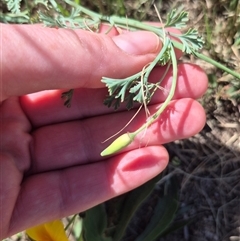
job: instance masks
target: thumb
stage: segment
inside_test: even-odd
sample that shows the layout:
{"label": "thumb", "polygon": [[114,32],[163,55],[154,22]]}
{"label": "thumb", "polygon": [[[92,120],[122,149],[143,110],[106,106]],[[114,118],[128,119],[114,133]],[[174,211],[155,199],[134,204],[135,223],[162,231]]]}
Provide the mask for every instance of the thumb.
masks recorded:
{"label": "thumb", "polygon": [[39,25],[9,25],[1,24],[0,27],[2,34],[2,81],[3,79],[2,99],[12,96],[18,96],[43,90],[69,88],[79,88],[81,87],[94,88],[104,87],[100,80],[103,76],[115,78],[124,78],[139,71],[147,64],[155,58],[161,47],[160,39],[153,33],[144,31],[134,32],[128,32],[112,37],[102,34],[93,33],[82,30],[77,30],[46,28]]}

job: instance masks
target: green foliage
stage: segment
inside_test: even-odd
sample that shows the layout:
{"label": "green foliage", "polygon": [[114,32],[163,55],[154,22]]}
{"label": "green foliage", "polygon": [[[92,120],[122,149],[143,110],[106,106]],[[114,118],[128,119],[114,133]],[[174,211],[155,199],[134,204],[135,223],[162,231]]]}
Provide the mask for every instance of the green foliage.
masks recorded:
{"label": "green foliage", "polygon": [[[86,241],[103,240],[120,241],[125,239],[128,227],[131,227],[131,223],[142,207],[148,199],[155,188],[156,183],[160,180],[163,175],[161,174],[152,180],[133,190],[114,199],[107,201],[104,205],[100,204],[84,213],[83,224],[83,240]],[[156,204],[153,208],[153,214],[147,223],[145,228],[140,232],[134,240],[139,241],[153,241],[160,237],[162,237],[169,233],[181,228],[192,221],[192,219],[185,221],[177,219],[187,210],[179,207],[178,197],[179,187],[177,179],[174,176],[166,182],[163,187],[163,190],[159,196]],[[84,234],[89,233],[88,237]]]}
{"label": "green foliage", "polygon": [[[174,44],[170,37],[171,36],[177,37],[183,44],[181,49],[188,54],[192,54],[201,49],[203,45],[203,39],[199,37],[197,31],[193,29],[188,30],[185,34],[180,35],[169,33],[165,33],[164,28],[157,28],[151,27],[151,31],[153,31],[159,35],[159,37],[163,39],[164,44],[162,49],[154,61],[140,72],[125,79],[120,80],[103,77],[101,82],[104,82],[108,88],[109,92],[109,96],[104,102],[108,107],[112,106],[116,109],[118,108],[121,102],[127,101],[126,107],[129,109],[133,107],[133,102],[138,102],[141,104],[148,104],[150,101],[156,90],[160,88],[161,80],[156,85],[148,81],[148,78],[152,70],[157,64],[164,65],[168,63],[174,61],[171,58],[171,51],[175,51],[171,47],[172,44]],[[173,10],[174,14],[168,14],[169,22],[175,26],[179,26],[177,20],[181,23],[183,18],[181,17],[186,16],[182,11],[179,15],[181,16],[176,15],[175,10]],[[171,22],[170,16],[174,17]]]}
{"label": "green foliage", "polygon": [[[107,215],[107,210],[103,211],[105,207],[101,204],[85,212],[86,218],[83,219],[83,232],[91,232],[92,228],[102,222],[106,223],[105,220],[106,218],[115,220],[113,222],[109,220],[107,222],[109,226],[105,226],[98,234],[100,236],[95,236],[95,241],[96,240],[101,240],[101,236],[102,237],[106,235],[113,241],[119,241],[124,236],[126,229],[137,210],[144,201],[150,194],[154,190],[155,184],[159,179],[162,176],[160,175],[155,178],[135,189],[126,194],[124,194],[117,198],[106,202],[109,210]],[[87,218],[91,218],[93,220],[98,224],[90,224]],[[118,212],[112,217],[111,213],[114,209]],[[100,219],[98,215],[100,209],[103,213]],[[89,241],[94,239],[88,239],[86,237],[84,241]]]}
{"label": "green foliage", "polygon": [[162,174],[160,174],[160,175],[156,177],[139,187],[130,192],[120,199],[120,204],[118,204],[119,215],[118,218],[116,225],[115,231],[113,235],[113,240],[115,241],[119,241],[124,234],[128,225],[136,212],[141,205],[147,198],[151,193],[154,190],[156,182],[161,178]]}
{"label": "green foliage", "polygon": [[198,32],[194,29],[189,29],[187,32],[179,36],[180,41],[184,44],[183,45],[182,51],[188,54],[193,54],[197,51],[201,50],[203,46],[204,42],[204,40],[198,36]]}
{"label": "green foliage", "polygon": [[[157,89],[160,88],[160,85],[163,78],[156,84],[148,82],[148,78],[152,70],[156,64],[161,64],[165,65],[170,58],[169,51],[169,47],[166,43],[163,48],[154,62],[153,62],[141,72],[140,72],[125,79],[119,80],[103,77],[102,81],[107,87],[109,92],[109,96],[105,99],[104,104],[109,107],[113,105],[115,110],[119,107],[121,102],[126,102],[126,108],[129,109],[133,108],[134,102],[138,102],[141,104],[148,104]],[[169,38],[168,41],[169,43]]]}
{"label": "green foliage", "polygon": [[180,11],[176,9],[174,9],[169,13],[167,14],[167,18],[166,20],[165,27],[171,27],[180,28],[185,27],[187,22],[188,22],[189,18],[188,17],[188,13],[184,11]]}
{"label": "green foliage", "polygon": [[16,14],[20,13],[20,8],[21,0],[4,0],[6,1],[8,10],[12,12],[10,13]]}
{"label": "green foliage", "polygon": [[138,241],[143,241],[154,240],[160,236],[169,226],[173,221],[175,217],[178,206],[178,202],[171,197],[167,196],[166,196],[162,198],[161,197],[156,207],[153,215],[148,225],[141,235],[135,240]]}
{"label": "green foliage", "polygon": [[60,5],[62,4],[57,3],[53,0],[50,3],[52,8],[56,9],[54,10],[59,12],[57,13],[49,11],[47,12],[39,12],[39,17],[40,21],[44,23],[45,26],[54,27],[64,28],[79,29],[85,29],[95,31],[98,29],[100,22],[101,21],[97,18],[93,19],[89,19],[85,18],[86,14],[82,11],[82,7],[77,5],[70,1],[65,0],[70,4],[66,10],[64,6]]}
{"label": "green foliage", "polygon": [[86,241],[97,241],[95,240],[102,241],[110,241],[111,239],[107,237],[106,238],[104,233],[107,226],[107,216],[104,208],[104,204],[100,204],[88,210],[84,215],[85,215],[83,223],[83,239]]}
{"label": "green foliage", "polygon": [[[119,241],[127,239],[127,233],[129,228],[131,229],[135,219],[138,218],[139,212],[141,213],[148,200],[152,198],[151,195],[155,189],[156,183],[163,177],[163,173],[139,187],[127,193],[108,201],[103,204],[100,204],[80,214],[81,220],[80,228],[82,232],[78,240],[85,241],[93,241],[97,240],[101,241]],[[179,207],[178,195],[179,191],[179,184],[176,176],[173,176],[165,182],[164,182],[162,191],[158,194],[157,202],[152,207],[152,214],[145,227],[141,232],[138,231],[134,240],[139,241],[153,241],[158,238],[163,237],[177,230],[182,228],[196,219],[196,216],[190,217],[186,220],[184,218],[184,214],[192,207]]]}
{"label": "green foliage", "polygon": [[0,18],[0,22],[7,23],[16,23],[20,24],[31,23],[39,23],[39,17],[37,11],[34,9],[38,8],[40,9],[42,8],[47,9],[48,5],[48,0],[36,0],[32,1],[24,0],[26,1],[18,0],[3,0],[3,4],[4,2],[8,11],[1,13]]}

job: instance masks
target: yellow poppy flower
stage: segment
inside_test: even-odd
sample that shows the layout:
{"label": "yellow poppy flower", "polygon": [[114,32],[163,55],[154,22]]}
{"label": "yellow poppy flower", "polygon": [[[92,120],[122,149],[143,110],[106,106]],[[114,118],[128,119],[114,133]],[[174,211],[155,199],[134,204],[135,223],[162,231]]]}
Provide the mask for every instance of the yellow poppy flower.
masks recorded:
{"label": "yellow poppy flower", "polygon": [[26,230],[27,235],[32,239],[36,241],[68,241],[68,238],[65,232],[63,224],[60,220],[57,220],[50,222],[30,228]]}

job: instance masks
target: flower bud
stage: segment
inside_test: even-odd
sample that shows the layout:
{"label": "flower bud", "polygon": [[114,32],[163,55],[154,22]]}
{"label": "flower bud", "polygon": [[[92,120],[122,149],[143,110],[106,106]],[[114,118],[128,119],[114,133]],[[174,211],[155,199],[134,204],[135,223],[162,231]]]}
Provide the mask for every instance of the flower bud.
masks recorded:
{"label": "flower bud", "polygon": [[106,149],[101,152],[101,156],[105,156],[113,154],[121,150],[130,144],[133,140],[135,136],[133,133],[126,133],[120,136],[109,145]]}

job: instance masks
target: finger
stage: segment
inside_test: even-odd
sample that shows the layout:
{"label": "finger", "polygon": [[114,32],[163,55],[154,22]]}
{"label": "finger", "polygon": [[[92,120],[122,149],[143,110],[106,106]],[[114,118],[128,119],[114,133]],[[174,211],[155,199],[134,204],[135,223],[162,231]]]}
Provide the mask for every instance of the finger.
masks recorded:
{"label": "finger", "polygon": [[[98,115],[111,113],[114,110],[103,105],[103,101],[108,94],[106,89],[77,89],[74,93],[71,108],[65,108],[63,105],[63,101],[60,97],[63,90],[51,91],[47,91],[25,96],[21,98],[22,107],[34,127],[38,127],[43,125],[57,123],[72,120],[92,117]],[[207,76],[200,67],[192,64],[179,64],[178,73],[178,78],[176,90],[173,99],[188,98],[198,99],[204,94],[207,88],[208,82]],[[163,89],[159,89],[155,94],[152,100],[152,104],[160,103],[164,101],[169,93],[171,86],[171,71],[169,71],[161,85]],[[160,80],[164,74],[165,68],[158,67],[153,70],[150,76],[150,82],[156,82]],[[122,110],[126,108],[124,102],[122,105]]]}
{"label": "finger", "polygon": [[[188,98],[198,99],[202,97],[205,93],[208,87],[208,78],[206,74],[198,65],[186,63],[179,63],[178,66],[178,74],[176,90],[173,99]],[[161,82],[161,87],[152,98],[153,103],[162,102],[166,99],[169,94],[172,84],[172,68],[165,73],[166,68],[156,67],[152,72],[150,77],[152,82],[157,83],[165,75],[165,79]]]}
{"label": "finger", "polygon": [[104,86],[100,81],[103,76],[115,78],[123,78],[139,71],[147,64],[155,58],[161,47],[161,43],[158,37],[153,33],[144,31],[123,33],[117,36],[111,37],[105,34],[99,34],[81,30],[46,28],[39,25],[9,25],[1,24],[3,50],[2,53],[2,78],[4,82],[2,93],[2,99],[12,96],[18,96],[43,90],[67,88],[77,88],[82,87],[95,88]]}
{"label": "finger", "polygon": [[99,27],[99,31],[97,31],[104,34],[108,34],[106,35],[113,37],[118,35],[122,33],[122,31],[118,28],[114,26],[108,25],[110,24],[103,24],[105,23],[101,24]]}
{"label": "finger", "polygon": [[[30,145],[32,164],[29,174],[37,173],[57,169],[64,168],[68,166],[96,162],[101,160],[100,153],[110,144],[112,140],[105,143],[103,141],[115,134],[125,126],[133,116],[135,112],[133,109],[132,111],[113,114],[90,118],[83,120],[75,121],[48,126],[40,128],[33,133],[33,139]],[[173,140],[186,138],[196,134],[202,129],[205,123],[205,114],[203,109],[199,103],[191,99],[182,99],[172,102],[158,120],[136,137],[133,143],[123,150],[124,151],[135,149],[146,146],[157,145],[173,141]],[[135,130],[145,123],[146,115],[142,112],[127,126],[124,132],[131,132]],[[154,105],[148,108],[153,114],[160,105]]]}
{"label": "finger", "polygon": [[10,234],[16,233],[29,227],[55,219],[60,218],[84,211],[96,205],[133,189],[144,183],[154,177],[165,169],[168,161],[168,155],[166,150],[162,147],[157,146],[155,147],[148,147],[129,152],[110,159],[105,162],[100,162],[90,165],[73,167],[63,170],[41,174],[29,177],[23,182],[20,194],[15,206],[10,227]]}

